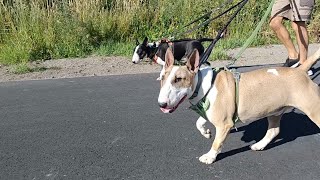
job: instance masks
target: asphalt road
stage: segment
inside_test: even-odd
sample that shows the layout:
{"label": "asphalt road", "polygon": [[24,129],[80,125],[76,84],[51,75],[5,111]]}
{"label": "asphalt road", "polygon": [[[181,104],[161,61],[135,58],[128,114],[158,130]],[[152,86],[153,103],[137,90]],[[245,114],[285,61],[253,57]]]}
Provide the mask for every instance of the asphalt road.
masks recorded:
{"label": "asphalt road", "polygon": [[156,79],[159,74],[143,74],[141,75],[131,75],[50,80],[0,83],[0,90],[0,180],[6,180],[31,179],[29,180],[48,179],[144,179],[148,180],[155,179],[171,180],[180,179],[277,179],[303,180],[320,179],[320,130],[305,115],[294,113],[286,114],[281,123],[282,131],[277,140],[268,146],[266,150],[259,152],[250,151],[249,146],[263,137],[267,127],[266,120],[262,120],[247,124],[237,124],[238,131],[233,130],[216,162],[211,165],[204,165],[198,161],[198,157],[207,152],[211,146],[212,140],[208,140],[201,136],[195,126],[197,115],[188,108],[187,101],[173,114],[163,114],[159,109],[157,102],[159,83]]}

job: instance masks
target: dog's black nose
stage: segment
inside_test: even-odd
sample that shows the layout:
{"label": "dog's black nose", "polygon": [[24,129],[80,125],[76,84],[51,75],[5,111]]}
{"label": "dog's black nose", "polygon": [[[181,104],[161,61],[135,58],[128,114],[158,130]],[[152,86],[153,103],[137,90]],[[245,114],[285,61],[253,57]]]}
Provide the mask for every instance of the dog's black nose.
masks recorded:
{"label": "dog's black nose", "polygon": [[167,107],[167,103],[160,103],[159,101],[159,105],[162,109],[163,108]]}
{"label": "dog's black nose", "polygon": [[135,63],[137,62],[133,61],[132,60],[133,64],[137,64]]}

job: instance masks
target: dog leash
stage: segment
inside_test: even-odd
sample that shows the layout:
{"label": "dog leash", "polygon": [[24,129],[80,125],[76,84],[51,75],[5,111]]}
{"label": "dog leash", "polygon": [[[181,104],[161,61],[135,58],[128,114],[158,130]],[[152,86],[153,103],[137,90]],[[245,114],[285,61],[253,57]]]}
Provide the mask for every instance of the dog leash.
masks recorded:
{"label": "dog leash", "polygon": [[[220,14],[212,18],[208,19],[199,25],[198,25],[195,27],[181,33],[177,34],[171,37],[174,38],[176,36],[180,36],[191,33],[192,32],[202,27],[207,25],[213,21],[221,17],[229,12],[240,5],[243,1],[247,1],[245,0],[243,0],[239,2],[235,5],[226,10]],[[204,15],[204,16],[201,17],[208,17]],[[209,15],[212,14],[211,12]]]}
{"label": "dog leash", "polygon": [[[194,24],[202,19],[206,19],[212,14],[216,11],[221,9],[223,7],[227,5],[228,4],[232,3],[235,0],[225,0],[225,2],[224,2],[217,7],[206,13],[196,19],[185,25],[180,29],[178,30],[176,30],[171,34],[172,35],[168,34],[163,37],[168,37],[169,35],[169,39],[173,40],[173,39],[179,35],[187,34],[188,33],[182,32],[184,33],[180,33],[178,32],[182,30],[181,29],[185,28],[192,25],[193,24]],[[199,28],[206,25],[205,23],[204,25],[200,25]],[[214,20],[213,18],[209,23]],[[207,19],[205,22],[208,21]]]}
{"label": "dog leash", "polygon": [[[235,63],[239,58],[245,50],[252,42],[254,38],[260,30],[262,26],[265,22],[270,12],[275,1],[276,0],[272,0],[262,19],[260,21],[256,28],[251,35],[244,44],[237,55],[235,57],[232,62],[227,65],[226,68],[227,69],[233,74],[235,81],[235,99],[236,109],[233,118],[234,126],[240,119],[238,114],[239,98],[239,83],[241,75],[241,73],[236,71],[235,69],[231,69],[230,71],[229,67],[235,64]],[[235,128],[237,132],[237,128],[235,126]]]}
{"label": "dog leash", "polygon": [[260,21],[255,29],[247,40],[241,48],[239,52],[237,54],[233,59],[232,62],[227,65],[227,67],[229,67],[235,64],[236,61],[240,58],[243,53],[247,48],[253,41],[254,39],[257,35],[260,30],[261,30],[262,26],[265,22],[271,11],[273,5],[275,1],[276,0],[271,0],[271,1],[264,15]]}
{"label": "dog leash", "polygon": [[182,27],[184,28],[189,26],[201,20],[202,19],[204,19],[209,16],[216,11],[220,9],[226,5],[227,4],[231,4],[229,3],[233,2],[233,0],[226,0],[226,1],[216,8],[206,13],[193,21],[192,21],[186,25]]}
{"label": "dog leash", "polygon": [[233,14],[229,20],[222,29],[222,30],[219,31],[217,35],[206,50],[202,56],[200,60],[200,62],[198,66],[199,67],[205,62],[206,62],[211,54],[214,47],[218,40],[222,38],[222,35],[224,31],[225,31],[232,21],[244,6],[248,1],[249,0],[243,0],[240,2],[235,6],[233,7],[238,7],[238,8],[234,14]]}

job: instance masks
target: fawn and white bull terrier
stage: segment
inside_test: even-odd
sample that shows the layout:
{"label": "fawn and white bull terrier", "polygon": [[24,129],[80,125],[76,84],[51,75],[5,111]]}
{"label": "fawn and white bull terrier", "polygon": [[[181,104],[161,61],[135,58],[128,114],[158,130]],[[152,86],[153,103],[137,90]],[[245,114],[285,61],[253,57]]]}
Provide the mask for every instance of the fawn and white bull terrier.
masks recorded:
{"label": "fawn and white bull terrier", "polygon": [[[199,68],[199,54],[196,49],[188,60],[186,66],[173,66],[174,58],[169,48],[166,55],[165,73],[161,82],[161,87],[158,100],[161,110],[165,113],[172,113],[185,99],[189,99],[191,104],[196,104],[201,100],[205,98],[209,101],[208,109],[205,110],[205,118],[200,117],[197,122],[197,128],[206,138],[210,138],[210,131],[205,129],[204,125],[207,119],[215,126],[216,130],[215,138],[209,152],[201,156],[199,160],[206,164],[210,164],[215,161],[230,130],[234,125],[234,115],[237,114],[241,122],[253,121],[267,117],[268,121],[268,129],[263,139],[251,146],[251,150],[263,150],[279,133],[280,120],[283,113],[294,107],[303,111],[320,129],[320,91],[318,85],[311,80],[306,73],[309,69],[317,60],[320,56],[320,49],[315,53],[302,65],[296,68],[280,67],[270,68],[255,70],[250,72],[242,73],[237,90],[236,88],[234,75],[228,71],[214,72],[211,67],[203,67]],[[198,93],[194,96],[194,91],[198,88]],[[202,74],[200,78],[198,74]]]}

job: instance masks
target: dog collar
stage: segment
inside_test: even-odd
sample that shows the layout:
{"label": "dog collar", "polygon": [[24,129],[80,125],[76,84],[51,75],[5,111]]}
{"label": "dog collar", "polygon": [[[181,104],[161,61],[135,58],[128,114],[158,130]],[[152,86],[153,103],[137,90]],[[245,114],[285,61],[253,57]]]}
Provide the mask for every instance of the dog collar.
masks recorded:
{"label": "dog collar", "polygon": [[159,64],[157,62],[158,56],[155,54],[152,59],[154,63],[155,63]]}

